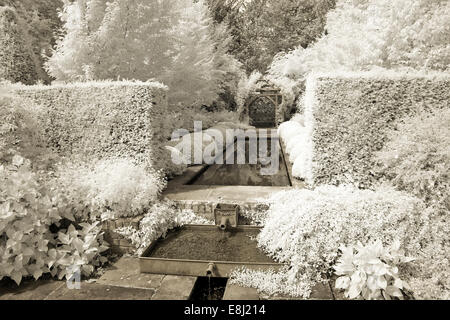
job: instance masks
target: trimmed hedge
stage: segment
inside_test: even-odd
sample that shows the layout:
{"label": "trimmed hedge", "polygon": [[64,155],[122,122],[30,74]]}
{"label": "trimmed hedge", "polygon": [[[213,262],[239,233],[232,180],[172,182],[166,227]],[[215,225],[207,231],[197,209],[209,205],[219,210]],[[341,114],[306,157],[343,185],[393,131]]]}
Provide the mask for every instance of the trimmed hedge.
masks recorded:
{"label": "trimmed hedge", "polygon": [[152,82],[87,82],[87,83],[47,86],[15,86],[15,90],[19,95],[29,98],[44,108],[39,119],[44,127],[47,145],[63,157],[76,157],[83,160],[111,158],[131,158],[138,164],[152,167],[157,170],[162,169],[166,171],[171,164],[170,154],[162,147],[171,133],[170,122],[166,117],[167,108],[166,87],[160,83]]}
{"label": "trimmed hedge", "polygon": [[375,169],[374,153],[382,149],[388,138],[388,131],[396,128],[402,118],[424,111],[449,109],[450,93],[450,76],[446,74],[421,75],[407,74],[398,74],[389,72],[377,73],[369,73],[321,74],[311,75],[307,81],[304,100],[305,106],[305,124],[308,131],[309,141],[307,151],[309,160],[306,180],[311,184],[331,184],[335,185],[351,183],[363,188],[373,186],[379,175]]}

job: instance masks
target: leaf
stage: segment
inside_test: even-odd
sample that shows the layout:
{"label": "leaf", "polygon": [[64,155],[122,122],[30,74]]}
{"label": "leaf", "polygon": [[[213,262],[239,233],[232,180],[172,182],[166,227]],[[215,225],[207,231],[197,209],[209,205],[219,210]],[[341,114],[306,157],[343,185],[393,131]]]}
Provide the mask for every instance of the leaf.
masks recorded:
{"label": "leaf", "polygon": [[83,265],[82,268],[83,274],[87,276],[89,276],[93,273],[94,269],[95,268],[91,265]]}
{"label": "leaf", "polygon": [[349,287],[350,283],[350,277],[346,276],[342,276],[344,277],[340,277],[336,280],[335,287],[338,289],[347,289]]}
{"label": "leaf", "polygon": [[352,264],[350,264],[342,263],[337,265],[333,268],[335,269],[337,275],[344,275],[349,274],[355,271],[355,266]]}
{"label": "leaf", "polygon": [[77,238],[75,238],[74,240],[73,238],[72,244],[78,252],[83,253],[84,251],[83,245],[84,245],[83,241],[81,239]]}
{"label": "leaf", "polygon": [[34,255],[34,251],[29,247],[25,248],[23,251],[23,255],[26,256],[32,256]]}
{"label": "leaf", "polygon": [[397,280],[396,278],[393,285],[398,288],[401,289],[403,289],[403,282],[402,280],[397,278]]}
{"label": "leaf", "polygon": [[349,299],[354,299],[358,297],[359,296],[361,292],[361,288],[358,287],[360,286],[355,285],[351,285],[350,289],[348,290],[347,295]]}
{"label": "leaf", "polygon": [[59,232],[58,235],[58,240],[60,240],[62,244],[64,244],[69,245],[71,242],[70,236],[67,234],[65,234],[61,232]]}
{"label": "leaf", "polygon": [[387,285],[387,281],[385,277],[383,276],[381,276],[377,278],[377,285],[382,289],[386,289]]}
{"label": "leaf", "polygon": [[408,263],[416,260],[416,258],[412,257],[405,257],[402,259],[402,263]]}
{"label": "leaf", "polygon": [[61,216],[64,218],[68,219],[70,221],[75,222],[75,218],[72,212],[67,210],[63,210]]}
{"label": "leaf", "polygon": [[399,297],[397,298],[403,297],[401,290],[396,287],[392,286],[387,286],[386,290],[386,294],[387,294],[394,297]]}
{"label": "leaf", "polygon": [[367,287],[372,291],[374,291],[378,289],[379,288],[377,282],[377,280],[375,276],[369,276],[366,283],[367,283]]}
{"label": "leaf", "polygon": [[70,237],[74,237],[78,236],[78,232],[74,226],[75,225],[71,224],[68,229],[67,232],[67,233]]}
{"label": "leaf", "polygon": [[35,280],[38,280],[42,275],[43,274],[42,269],[38,268],[32,273],[34,274],[32,274]]}
{"label": "leaf", "polygon": [[22,273],[19,271],[14,271],[10,276],[11,279],[15,281],[18,286],[20,285],[22,278]]}

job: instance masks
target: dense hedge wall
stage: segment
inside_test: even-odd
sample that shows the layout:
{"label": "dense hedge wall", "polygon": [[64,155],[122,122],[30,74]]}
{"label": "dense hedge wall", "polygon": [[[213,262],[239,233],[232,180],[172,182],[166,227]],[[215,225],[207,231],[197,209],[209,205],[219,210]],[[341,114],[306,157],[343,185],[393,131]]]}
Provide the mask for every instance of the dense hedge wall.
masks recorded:
{"label": "dense hedge wall", "polygon": [[388,131],[396,128],[398,123],[406,116],[415,114],[422,111],[449,109],[450,93],[450,76],[445,74],[423,75],[386,73],[323,74],[311,75],[307,81],[304,101],[305,105],[305,122],[310,140],[307,150],[310,154],[309,159],[307,179],[310,184],[335,184],[350,183],[363,187],[371,187],[378,178],[378,174],[375,169],[374,153],[382,149],[387,140]]}
{"label": "dense hedge wall", "polygon": [[165,169],[170,163],[170,153],[164,150],[163,145],[172,130],[164,118],[167,111],[166,87],[159,83],[151,82],[90,82],[77,84],[46,86],[16,86],[15,91],[20,95],[31,99],[43,108],[41,122],[44,128],[48,146],[62,156],[73,157],[79,157],[83,159],[101,159],[113,157],[134,159],[137,164],[149,165],[156,169]]}

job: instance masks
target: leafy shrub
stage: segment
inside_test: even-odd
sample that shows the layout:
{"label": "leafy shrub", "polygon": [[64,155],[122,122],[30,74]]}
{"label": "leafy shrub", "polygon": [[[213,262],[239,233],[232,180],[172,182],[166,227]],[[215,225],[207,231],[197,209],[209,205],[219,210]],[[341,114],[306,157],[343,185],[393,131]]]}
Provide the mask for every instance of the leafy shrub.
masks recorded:
{"label": "leafy shrub", "polygon": [[79,163],[66,163],[58,168],[54,185],[66,197],[59,200],[63,202],[69,200],[68,206],[74,209],[74,216],[83,220],[109,219],[141,215],[156,201],[160,193],[165,186],[165,181],[158,172],[134,164],[132,160],[116,158],[99,160],[91,164]]}
{"label": "leafy shrub", "polygon": [[[145,81],[149,79],[157,79],[172,88],[167,93],[170,106],[177,110],[187,106],[210,105],[224,89],[225,81],[229,84],[237,80],[241,66],[228,52],[228,42],[223,36],[219,39],[213,33],[213,25],[203,1],[179,0],[154,1],[138,0],[128,3],[116,0],[107,2],[90,0],[86,1],[77,0],[65,3],[61,17],[64,23],[64,35],[57,43],[56,48],[46,65],[48,72],[59,81],[74,81],[120,79],[129,79]],[[126,15],[134,19],[125,19]]]}
{"label": "leafy shrub", "polygon": [[405,281],[400,279],[397,265],[413,261],[413,258],[405,257],[400,247],[400,242],[396,241],[391,247],[387,248],[383,247],[382,241],[376,241],[365,246],[359,244],[355,247],[351,246],[350,247],[342,246],[340,248],[342,255],[334,267],[336,274],[341,276],[336,281],[336,288],[345,290],[345,297],[352,299],[360,297],[367,300],[378,299],[384,298],[389,300],[395,297],[400,299],[404,299],[404,290],[409,290],[409,285]]}
{"label": "leafy shrub", "polygon": [[[171,126],[175,129],[185,129],[191,132],[195,131],[194,130],[194,121],[201,121],[203,129],[205,130],[216,125],[221,122],[238,122],[238,117],[235,112],[227,111],[226,110],[209,112],[197,107],[192,107],[190,108],[184,108],[180,111],[174,112],[171,114],[170,118],[172,122]],[[169,139],[172,133],[171,131],[168,137]]]}
{"label": "leafy shrub", "polygon": [[149,246],[151,242],[166,235],[169,230],[187,224],[212,224],[212,222],[195,215],[192,210],[179,210],[174,203],[166,201],[167,202],[160,202],[153,205],[148,212],[140,222],[138,230],[130,226],[116,229],[117,232],[130,240],[137,249],[136,254],[141,255],[145,249]]}
{"label": "leafy shrub", "polygon": [[299,116],[295,116],[291,121],[284,122],[279,126],[278,133],[281,139],[284,143],[286,147],[286,152],[289,156],[289,161],[293,164],[292,169],[292,174],[295,178],[306,179],[308,171],[308,165],[310,162],[307,157],[311,153],[309,152],[310,146],[310,136],[303,124],[304,122],[303,118]]}
{"label": "leafy shrub", "polygon": [[[425,256],[420,254],[420,247],[426,243],[424,222],[428,218],[424,205],[420,200],[388,187],[376,191],[360,190],[345,186],[336,187],[330,186],[322,186],[312,190],[294,190],[277,194],[269,201],[270,207],[264,222],[265,226],[258,237],[258,244],[277,261],[289,264],[290,269],[273,279],[285,279],[280,283],[270,285],[278,292],[298,296],[308,297],[311,289],[316,283],[324,281],[324,277],[331,276],[333,266],[339,256],[339,246],[343,243],[355,243],[359,241],[364,245],[376,239],[380,239],[385,246],[399,241],[406,254],[417,258],[416,264],[423,264]],[[427,278],[423,272],[409,274],[407,270],[399,270],[408,274],[408,278]],[[248,286],[256,286],[257,280],[248,282]],[[442,261],[436,263],[443,267]]]}
{"label": "leafy shrub", "polygon": [[422,112],[404,119],[395,130],[391,130],[388,134],[389,140],[381,151],[376,154],[376,158],[381,164],[381,172],[387,180],[399,189],[411,193],[424,200],[429,205],[427,219],[423,221],[424,229],[421,235],[425,240],[421,248],[424,258],[419,271],[426,276],[414,279],[411,283],[415,293],[421,297],[430,299],[450,297],[450,286],[448,270],[443,266],[449,263],[449,254],[448,250],[450,229],[449,214],[450,207],[449,178],[450,167],[449,132],[450,111],[445,109],[437,112]]}
{"label": "leafy shrub", "polygon": [[100,254],[108,249],[108,246],[103,244],[103,235],[98,221],[91,224],[87,223],[79,223],[80,228],[76,229],[72,223],[67,229],[60,230],[57,236],[54,240],[55,249],[49,249],[48,254],[50,259],[48,264],[53,266],[50,272],[53,276],[57,275],[60,280],[64,277],[70,280],[78,267],[82,275],[89,276],[94,272],[95,268],[100,266],[108,260]]}
{"label": "leafy shrub", "polygon": [[305,96],[305,126],[312,142],[307,150],[308,170],[306,177],[309,184],[354,184],[362,188],[369,188],[377,184],[380,176],[375,169],[375,155],[388,141],[388,131],[393,130],[402,119],[421,110],[432,111],[438,113],[446,109],[446,102],[450,99],[449,76],[445,73],[428,76],[388,72],[340,73],[314,75],[308,78]]}
{"label": "leafy shrub", "polygon": [[281,76],[302,79],[311,72],[317,71],[326,72],[342,70],[351,71],[357,71],[370,70],[376,68],[399,69],[407,68],[418,70],[448,70],[450,65],[450,53],[447,40],[450,36],[450,31],[444,22],[450,20],[450,3],[446,1],[412,0],[357,0],[353,1],[339,0],[336,4],[336,8],[328,13],[326,27],[327,32],[317,42],[305,49],[299,45],[294,51],[277,56],[272,64],[270,73],[277,77]]}
{"label": "leafy shrub", "polygon": [[0,94],[0,270],[0,278],[9,277],[19,284],[23,277],[32,276],[37,279],[44,273],[49,273],[60,278],[69,277],[79,267],[83,275],[89,276],[94,268],[106,260],[100,255],[105,249],[100,228],[96,224],[76,223],[73,213],[75,210],[60,189],[51,183],[51,173],[57,166],[55,161],[61,161],[45,147],[44,132],[38,120],[42,111],[28,100],[9,94],[4,88]]}
{"label": "leafy shrub", "polygon": [[[4,165],[0,165],[0,278],[9,277],[19,285],[23,277],[32,276],[36,279],[40,278],[43,273],[49,273],[60,278],[66,277],[70,278],[76,267],[80,267],[80,271],[87,276],[93,272],[93,268],[106,261],[100,254],[108,248],[103,245],[103,237],[99,227],[85,223],[77,230],[74,225],[73,217],[67,212],[65,207],[59,207],[59,202],[55,202],[54,193],[43,186],[37,174],[32,171],[30,161],[15,154],[11,163]],[[51,226],[60,227],[58,235],[51,232]],[[60,224],[65,221],[70,221],[70,225],[65,230]]]}
{"label": "leafy shrub", "polygon": [[388,134],[388,141],[382,150],[376,154],[376,158],[382,165],[382,174],[398,188],[409,192],[431,204],[450,211],[450,109],[444,110],[432,113],[421,112],[402,121],[395,130],[391,130]]}

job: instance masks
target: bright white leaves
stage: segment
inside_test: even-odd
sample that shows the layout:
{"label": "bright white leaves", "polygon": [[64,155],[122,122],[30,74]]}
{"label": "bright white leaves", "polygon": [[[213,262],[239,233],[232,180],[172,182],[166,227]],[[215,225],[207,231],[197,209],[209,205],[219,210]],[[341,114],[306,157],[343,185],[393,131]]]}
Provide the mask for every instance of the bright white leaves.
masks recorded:
{"label": "bright white leaves", "polygon": [[112,158],[110,159],[97,161],[92,165],[70,165],[64,166],[59,169],[60,175],[59,181],[65,188],[71,197],[75,199],[79,199],[80,207],[76,215],[79,216],[84,212],[82,207],[89,207],[90,211],[82,218],[87,219],[89,214],[92,219],[96,216],[110,217],[118,217],[135,216],[141,214],[148,204],[156,200],[161,191],[165,185],[159,173],[135,164],[129,159]]}
{"label": "bright white leaves", "polygon": [[405,257],[399,241],[395,241],[391,247],[385,248],[380,240],[365,245],[364,247],[360,242],[357,246],[341,246],[340,250],[342,254],[334,268],[336,274],[340,276],[336,281],[336,288],[345,290],[345,296],[350,299],[362,298],[367,300],[376,299],[387,299],[396,298],[403,299],[403,289],[409,289],[408,284],[399,278],[399,272],[398,265],[410,262],[414,260],[413,258]]}
{"label": "bright white leaves", "polygon": [[139,225],[139,230],[132,227],[125,227],[114,230],[118,233],[129,239],[137,249],[136,254],[139,255],[149,246],[151,242],[166,234],[171,229],[187,224],[213,224],[212,221],[207,220],[194,214],[193,210],[178,210],[174,203],[168,202],[159,202],[149,208],[148,212],[140,222]]}
{"label": "bright white leaves", "polygon": [[12,165],[0,168],[0,278],[9,277],[19,285],[23,277],[31,276],[37,279],[44,273],[49,273],[62,279],[66,274],[66,268],[75,265],[80,266],[84,275],[91,275],[93,267],[101,264],[105,258],[99,255],[107,248],[102,245],[103,241],[101,230],[97,224],[82,224],[81,229],[77,229],[71,224],[67,230],[61,229],[57,235],[50,233],[50,225],[57,223],[65,216],[70,218],[71,214],[67,214],[63,203],[56,203],[42,193],[51,193],[38,183],[38,178],[31,170],[29,161],[16,154],[12,159]]}
{"label": "bright white leaves", "polygon": [[297,178],[306,179],[310,169],[308,166],[308,160],[310,156],[311,142],[310,136],[306,128],[303,124],[303,118],[297,117],[293,120],[283,123],[279,126],[278,133],[285,145],[289,160],[293,164],[292,171],[292,175]]}
{"label": "bright white leaves", "polygon": [[[320,186],[314,190],[294,190],[280,193],[273,196],[269,201],[270,207],[265,220],[265,225],[258,238],[259,245],[276,260],[289,264],[290,268],[288,274],[292,286],[305,288],[296,293],[304,296],[308,296],[312,287],[318,282],[323,281],[323,276],[331,271],[334,264],[339,255],[339,248],[341,243],[369,243],[370,239],[379,239],[386,244],[393,244],[395,239],[400,239],[403,249],[408,250],[407,254],[418,255],[418,243],[423,237],[418,236],[421,230],[420,215],[425,209],[419,200],[404,193],[396,191],[390,188],[384,188],[376,191],[355,189],[351,187]],[[397,242],[390,250],[392,265],[397,266],[401,263],[397,258],[403,255]],[[353,260],[349,259],[342,267],[345,272],[357,271],[352,264]],[[277,291],[283,291],[284,284],[280,282]],[[377,274],[383,270],[376,269]],[[344,284],[349,280],[342,279]],[[346,257],[352,257],[349,252]],[[382,257],[387,256],[383,252]],[[360,277],[364,276],[358,273]]]}
{"label": "bright white leaves", "polygon": [[[212,32],[213,23],[208,14],[207,8],[203,1],[179,0],[149,1],[145,0],[121,1],[78,0],[65,5],[63,14],[65,35],[57,44],[57,48],[46,65],[47,71],[58,80],[66,81],[120,79],[141,80],[157,79],[169,86],[168,99],[171,106],[210,105],[217,97],[221,85],[230,75],[230,62],[225,66],[220,66],[217,60],[238,63],[227,55],[226,49],[220,52],[215,48],[220,46],[214,38]],[[240,69],[236,64],[235,69]]]}
{"label": "bright white leaves", "polygon": [[450,37],[450,30],[447,26],[450,19],[450,1],[408,0],[391,1],[387,0],[359,0],[351,1],[341,0],[336,3],[336,8],[328,13],[326,26],[327,34],[306,49],[300,46],[291,53],[277,56],[271,67],[271,75],[301,78],[313,71],[326,72],[343,70],[348,71],[363,71],[381,67],[391,69],[407,67],[418,70],[448,70],[450,63],[450,47],[447,42]]}

